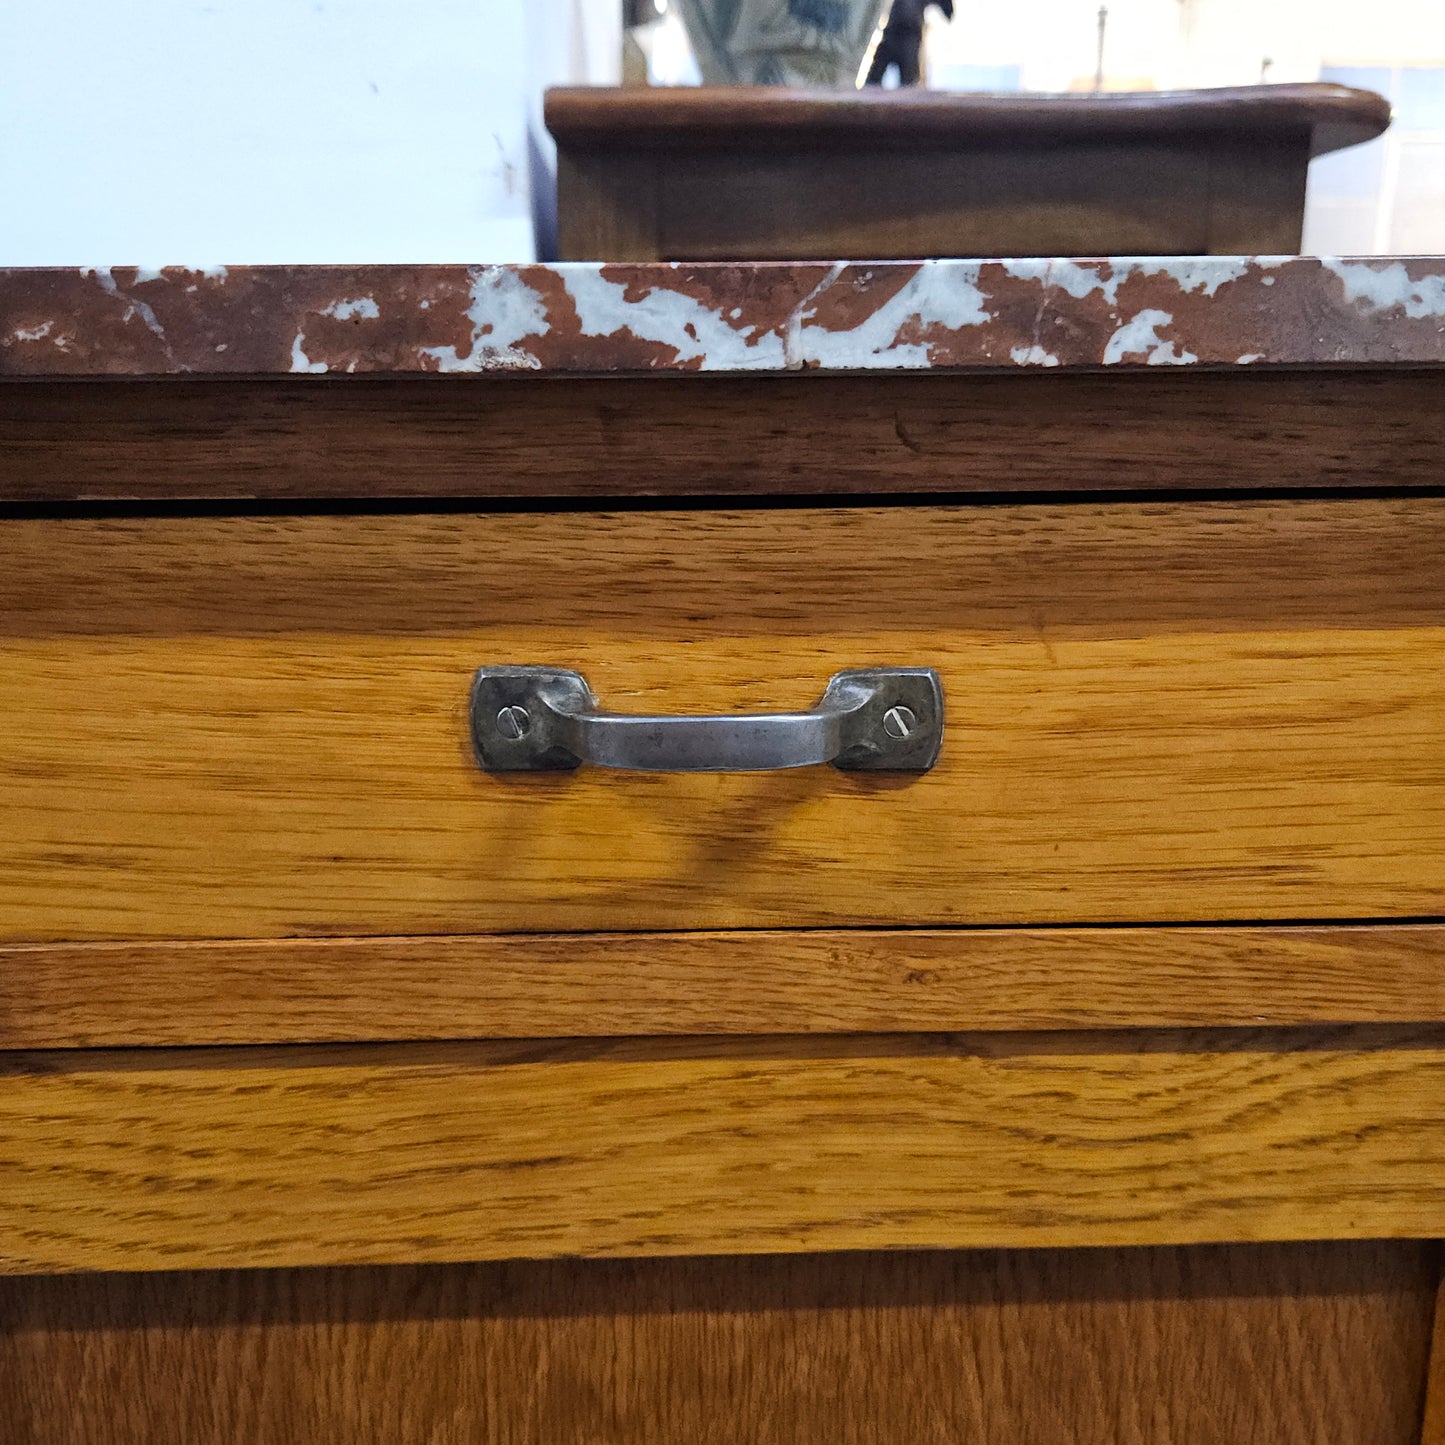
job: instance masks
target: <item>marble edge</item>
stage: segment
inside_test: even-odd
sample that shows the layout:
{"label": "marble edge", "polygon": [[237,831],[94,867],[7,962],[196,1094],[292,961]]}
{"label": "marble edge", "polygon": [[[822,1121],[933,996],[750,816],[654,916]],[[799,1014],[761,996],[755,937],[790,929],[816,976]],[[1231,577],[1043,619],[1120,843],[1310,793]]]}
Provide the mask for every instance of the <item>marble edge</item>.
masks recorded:
{"label": "marble edge", "polygon": [[1445,257],[1174,257],[1159,258],[733,263],[16,268],[0,270],[0,377],[339,376],[440,376],[854,373],[1078,368],[1426,365],[1445,363]]}

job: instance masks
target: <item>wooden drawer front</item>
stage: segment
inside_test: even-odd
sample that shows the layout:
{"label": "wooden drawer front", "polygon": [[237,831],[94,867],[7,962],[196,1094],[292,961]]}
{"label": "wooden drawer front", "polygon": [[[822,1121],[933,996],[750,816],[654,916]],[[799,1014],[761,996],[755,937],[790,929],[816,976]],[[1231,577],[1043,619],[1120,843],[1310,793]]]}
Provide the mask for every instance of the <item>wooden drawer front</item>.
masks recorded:
{"label": "wooden drawer front", "polygon": [[[0,583],[0,938],[19,940],[878,924],[1394,917],[1440,914],[1445,893],[1445,501],[1349,499],[1303,502],[534,515],[8,521]],[[472,670],[490,663],[550,663],[583,671],[607,707],[656,712],[771,710],[809,706],[834,670],[880,663],[937,667],[945,688],[947,727],[940,763],[926,776],[847,774],[825,767],[770,774],[484,774],[472,758],[465,707]]]}
{"label": "wooden drawer front", "polygon": [[573,1040],[0,1054],[0,1272],[384,1263],[573,1256],[764,1253],[822,1249],[1180,1244],[1259,1239],[1436,1238],[1445,1233],[1445,1030],[1362,1028],[1242,1031],[922,1035],[772,1040]]}

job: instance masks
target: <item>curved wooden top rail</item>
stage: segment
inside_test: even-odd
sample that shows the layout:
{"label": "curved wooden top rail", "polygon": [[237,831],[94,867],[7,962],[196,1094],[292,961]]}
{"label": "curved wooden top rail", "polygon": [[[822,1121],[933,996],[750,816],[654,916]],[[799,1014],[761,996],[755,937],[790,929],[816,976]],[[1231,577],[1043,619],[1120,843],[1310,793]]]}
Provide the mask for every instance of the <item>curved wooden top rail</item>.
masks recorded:
{"label": "curved wooden top rail", "polygon": [[820,146],[853,144],[865,133],[873,147],[1005,137],[1016,143],[1046,144],[1067,139],[1230,132],[1269,133],[1309,131],[1316,155],[1364,142],[1382,133],[1392,121],[1390,103],[1377,93],[1333,84],[1313,83],[1132,93],[990,94],[923,90],[808,91],[769,87],[565,88],[548,91],[545,102],[546,127],[564,145],[625,144],[649,148],[697,147],[702,145],[795,146],[801,139]]}

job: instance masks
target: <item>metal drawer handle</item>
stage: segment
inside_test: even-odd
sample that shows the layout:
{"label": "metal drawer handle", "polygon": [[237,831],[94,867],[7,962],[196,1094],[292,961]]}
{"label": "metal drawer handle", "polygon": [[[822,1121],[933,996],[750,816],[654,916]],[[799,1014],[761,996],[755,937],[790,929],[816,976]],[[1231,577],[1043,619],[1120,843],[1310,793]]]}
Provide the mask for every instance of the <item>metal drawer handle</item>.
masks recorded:
{"label": "metal drawer handle", "polygon": [[471,692],[470,717],[475,750],[482,767],[492,772],[571,770],[585,762],[617,769],[672,772],[719,772],[777,770],[830,763],[839,769],[925,772],[937,761],[943,729],[942,690],[936,671],[924,668],[880,668],[837,672],[818,703],[806,712],[713,716],[619,714],[603,711],[581,674],[552,667],[483,667],[476,673]]}

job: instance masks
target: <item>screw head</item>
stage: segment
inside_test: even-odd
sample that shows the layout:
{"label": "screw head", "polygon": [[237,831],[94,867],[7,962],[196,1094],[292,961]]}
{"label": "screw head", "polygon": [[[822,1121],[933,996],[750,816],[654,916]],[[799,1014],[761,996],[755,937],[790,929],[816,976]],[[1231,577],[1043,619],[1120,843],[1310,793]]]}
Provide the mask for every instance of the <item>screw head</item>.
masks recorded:
{"label": "screw head", "polygon": [[885,712],[883,719],[883,727],[886,734],[894,740],[905,740],[914,730],[917,724],[916,716],[911,709],[902,705],[896,705]]}
{"label": "screw head", "polygon": [[501,736],[510,740],[519,740],[530,730],[530,717],[524,708],[510,704],[499,711],[496,718],[496,727]]}

